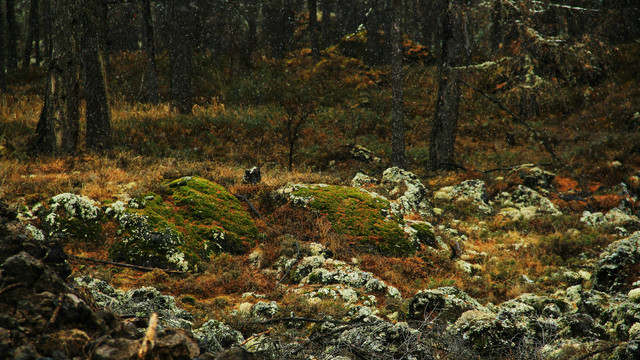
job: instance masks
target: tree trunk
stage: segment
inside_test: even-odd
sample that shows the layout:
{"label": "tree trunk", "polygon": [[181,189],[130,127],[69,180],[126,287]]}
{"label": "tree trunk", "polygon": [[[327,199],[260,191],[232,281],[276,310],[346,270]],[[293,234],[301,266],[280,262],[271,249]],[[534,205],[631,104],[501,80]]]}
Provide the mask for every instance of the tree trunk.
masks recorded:
{"label": "tree trunk", "polygon": [[311,49],[312,57],[315,63],[319,61],[319,37],[317,17],[317,0],[308,0],[309,14],[309,30]]}
{"label": "tree trunk", "polygon": [[503,9],[502,0],[493,0],[493,3],[491,11],[491,48],[493,55],[498,55],[503,47],[504,38],[503,21]]}
{"label": "tree trunk", "polygon": [[174,107],[182,114],[190,114],[192,110],[193,104],[191,89],[192,55],[192,35],[191,30],[192,14],[190,6],[188,2],[177,0],[171,0],[171,12],[174,26],[171,37],[170,55],[171,65],[171,100]]}
{"label": "tree trunk", "polygon": [[157,104],[160,102],[158,81],[157,76],[157,68],[155,58],[155,51],[154,36],[151,7],[151,0],[143,0],[142,4],[141,4],[144,22],[144,34],[145,40],[144,42],[146,58],[146,64],[145,77],[146,81],[143,85],[147,91],[147,100],[153,104]]}
{"label": "tree trunk", "polygon": [[1,2],[0,4],[0,91],[6,91],[5,67],[6,62],[5,51],[5,46],[4,42],[5,38],[4,13],[2,10]]}
{"label": "tree trunk", "polygon": [[6,39],[7,43],[6,46],[7,50],[6,55],[6,65],[8,70],[16,70],[18,62],[17,49],[17,35],[18,31],[16,22],[15,11],[15,5],[14,0],[6,0]]}
{"label": "tree trunk", "polygon": [[111,146],[111,116],[108,101],[107,88],[105,80],[106,72],[103,49],[101,48],[100,31],[101,12],[100,3],[94,0],[82,0],[83,9],[82,16],[83,23],[82,44],[82,57],[84,65],[85,75],[84,85],[86,101],[86,145],[88,150],[95,151],[108,150]]}
{"label": "tree trunk", "polygon": [[25,43],[25,47],[23,59],[23,66],[30,66],[31,62],[31,57],[33,49],[33,44],[35,40],[35,47],[37,48],[39,44],[39,38],[38,40],[39,30],[39,0],[31,0],[29,15],[29,23],[27,35],[27,39]]}
{"label": "tree trunk", "polygon": [[332,44],[335,39],[334,34],[334,27],[333,22],[331,18],[331,7],[330,0],[320,0],[320,10],[322,15],[321,28],[321,33],[322,47],[324,48]]}
{"label": "tree trunk", "polygon": [[52,32],[51,5],[51,0],[42,0],[41,8],[42,22],[41,28],[43,32],[44,48],[44,60],[48,62],[51,57],[51,37]]}
{"label": "tree trunk", "polygon": [[250,68],[252,67],[252,55],[254,51],[257,46],[257,26],[258,10],[257,5],[253,3],[248,3],[247,24],[248,26],[246,39],[242,53],[242,61],[245,67]]}
{"label": "tree trunk", "polygon": [[442,32],[442,38],[441,55],[439,63],[439,85],[434,122],[431,135],[430,152],[430,167],[432,171],[440,169],[449,169],[456,168],[454,147],[456,134],[460,99],[460,87],[453,67],[459,55],[452,52],[460,48],[455,45],[453,37],[454,32],[454,12],[452,0],[447,0]]}
{"label": "tree trunk", "polygon": [[404,112],[403,88],[402,51],[401,14],[401,10],[402,0],[393,0],[392,12],[393,20],[391,30],[391,37],[390,39],[392,48],[391,55],[392,77],[392,94],[393,98],[392,103],[392,164],[403,169],[405,165]]}
{"label": "tree trunk", "polygon": [[78,93],[79,76],[78,53],[78,35],[79,26],[77,18],[79,6],[77,0],[52,0],[50,9],[52,22],[51,35],[52,55],[49,60],[49,72],[46,82],[45,102],[37,125],[35,145],[36,149],[44,153],[55,155],[72,154],[76,151],[78,140],[79,106]]}
{"label": "tree trunk", "polygon": [[383,6],[382,2],[374,1],[370,10],[366,18],[365,25],[367,31],[366,46],[364,58],[365,63],[372,66],[380,65],[382,62],[384,52],[382,48],[382,41],[381,30],[382,24],[381,17],[383,16],[381,7]]}

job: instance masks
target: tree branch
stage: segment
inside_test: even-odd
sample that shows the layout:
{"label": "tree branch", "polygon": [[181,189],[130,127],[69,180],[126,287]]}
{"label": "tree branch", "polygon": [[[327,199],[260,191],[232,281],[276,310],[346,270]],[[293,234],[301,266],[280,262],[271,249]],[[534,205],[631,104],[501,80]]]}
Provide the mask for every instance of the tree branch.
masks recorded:
{"label": "tree branch", "polygon": [[189,272],[152,267],[148,267],[136,265],[125,263],[102,260],[91,258],[83,257],[72,255],[68,255],[70,259],[74,260],[91,262],[121,267],[130,268],[142,271],[152,271],[158,269],[163,271],[169,274],[188,274]]}

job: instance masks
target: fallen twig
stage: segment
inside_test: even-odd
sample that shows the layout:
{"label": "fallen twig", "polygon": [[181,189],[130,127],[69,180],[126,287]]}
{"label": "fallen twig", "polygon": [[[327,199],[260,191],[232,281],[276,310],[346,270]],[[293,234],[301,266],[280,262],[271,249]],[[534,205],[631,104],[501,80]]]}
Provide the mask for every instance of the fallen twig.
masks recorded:
{"label": "fallen twig", "polygon": [[138,352],[138,359],[144,359],[149,351],[153,349],[155,343],[156,331],[158,324],[158,315],[154,311],[150,318],[148,327]]}
{"label": "fallen twig", "polygon": [[288,267],[281,279],[277,282],[275,287],[274,290],[277,289],[277,288],[280,284],[288,275],[292,268],[298,263],[299,259],[300,251],[299,245],[296,241],[294,244],[295,244],[297,251],[296,258],[294,262]]}
{"label": "fallen twig", "polygon": [[73,260],[84,261],[92,262],[97,263],[134,269],[142,271],[152,271],[158,269],[163,271],[169,274],[186,274],[189,272],[175,270],[163,269],[165,268],[148,267],[136,265],[125,263],[102,260],[91,258],[77,256],[73,255],[69,255],[69,258]]}
{"label": "fallen twig", "polygon": [[268,222],[262,215],[254,206],[247,197],[244,196],[240,194],[234,193],[233,195],[242,200],[245,201],[252,210],[260,219],[264,221],[268,224]]}
{"label": "fallen twig", "polygon": [[485,92],[474,86],[462,80],[459,80],[462,84],[468,87],[477,92],[487,99],[495,104],[501,109],[508,113],[515,121],[519,123],[532,133],[535,139],[540,142],[547,151],[553,158],[556,161],[560,164],[565,164],[555,153],[551,147],[547,139],[537,133],[537,131],[527,124],[525,120],[511,111],[503,104],[498,100],[492,97]]}
{"label": "fallen twig", "polygon": [[1,289],[0,290],[0,295],[11,290],[21,286],[24,286],[24,283],[20,282],[12,284],[11,284]]}
{"label": "fallen twig", "polygon": [[353,322],[347,322],[338,320],[328,319],[319,319],[313,318],[297,317],[293,316],[291,317],[287,317],[275,318],[261,321],[249,322],[248,324],[268,325],[272,324],[276,324],[284,322],[300,322],[321,323],[330,323],[334,324],[343,325],[353,324]]}

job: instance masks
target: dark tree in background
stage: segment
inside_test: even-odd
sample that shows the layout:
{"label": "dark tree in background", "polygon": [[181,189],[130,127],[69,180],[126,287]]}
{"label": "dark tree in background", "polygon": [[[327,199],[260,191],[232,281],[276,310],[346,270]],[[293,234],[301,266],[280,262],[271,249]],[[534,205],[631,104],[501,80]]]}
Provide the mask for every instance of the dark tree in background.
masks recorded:
{"label": "dark tree in background", "polygon": [[430,143],[430,170],[455,168],[454,149],[460,100],[460,88],[454,67],[459,56],[459,49],[454,38],[456,32],[454,27],[459,25],[458,16],[458,8],[454,2],[458,0],[446,0],[446,7],[444,11],[441,41],[442,41],[440,59],[438,65],[438,74],[439,78],[436,108]]}
{"label": "dark tree in background", "polygon": [[71,154],[75,153],[78,145],[79,111],[79,60],[78,62],[80,24],[78,18],[80,0],[52,0],[50,8],[52,22],[50,31],[52,51],[49,60],[44,105],[37,125],[35,147],[41,152],[54,155]]}
{"label": "dark tree in background", "polygon": [[189,2],[177,0],[171,0],[170,4],[171,8],[170,11],[173,21],[173,25],[170,43],[171,77],[171,100],[174,107],[182,114],[190,114],[193,106],[191,82],[192,64],[193,34],[192,20],[194,15]]}
{"label": "dark tree in background", "polygon": [[17,35],[18,31],[17,27],[15,9],[15,4],[14,0],[6,0],[6,65],[8,70],[15,70],[18,64],[17,45]]}
{"label": "dark tree in background", "polygon": [[6,90],[5,67],[6,69],[5,42],[5,29],[4,12],[0,2],[0,91],[4,91]]}
{"label": "dark tree in background", "polygon": [[[30,66],[31,63],[32,53],[35,48],[36,55],[39,53],[39,0],[30,0],[30,7],[28,25],[27,38],[25,43],[23,61],[23,66]],[[39,55],[38,54],[35,59],[39,59]]]}
{"label": "dark tree in background", "polygon": [[106,69],[104,59],[104,50],[101,46],[101,28],[100,24],[103,20],[101,1],[91,0],[82,0],[83,9],[81,13],[82,27],[82,61],[84,65],[84,89],[86,100],[86,145],[88,150],[97,151],[106,150],[111,147],[111,117],[108,100],[106,80]]}
{"label": "dark tree in background", "polygon": [[308,0],[309,18],[309,33],[311,48],[311,52],[315,63],[319,60],[319,37],[317,17],[317,0]]}
{"label": "dark tree in background", "polygon": [[151,7],[151,0],[142,0],[140,6],[142,11],[144,23],[144,41],[146,66],[145,71],[145,81],[143,85],[146,90],[148,101],[153,104],[158,104],[160,101],[158,80],[157,77],[157,69],[155,57],[155,49],[153,23]]}
{"label": "dark tree in background", "polygon": [[402,168],[405,168],[405,143],[404,134],[405,130],[404,121],[404,110],[402,58],[403,58],[402,45],[401,12],[402,0],[393,0],[391,9],[392,13],[391,41],[392,91],[392,165]]}

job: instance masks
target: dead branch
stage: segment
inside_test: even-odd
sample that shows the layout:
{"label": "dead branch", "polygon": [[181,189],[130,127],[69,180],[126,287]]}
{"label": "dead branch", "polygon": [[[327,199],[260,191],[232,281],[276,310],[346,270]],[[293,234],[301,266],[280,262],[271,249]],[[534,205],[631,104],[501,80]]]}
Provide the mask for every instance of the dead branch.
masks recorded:
{"label": "dead branch", "polygon": [[24,286],[25,284],[21,282],[16,283],[12,284],[11,284],[1,289],[0,290],[0,295],[2,295],[4,293],[14,289],[21,286]]}
{"label": "dead branch", "polygon": [[293,316],[291,317],[287,317],[275,318],[261,321],[249,322],[246,324],[259,325],[265,325],[278,324],[284,322],[300,322],[321,323],[330,323],[340,325],[344,325],[353,324],[353,322],[347,322],[338,320],[328,319],[318,319],[314,318],[298,317]]}
{"label": "dead branch", "polygon": [[522,118],[511,111],[503,104],[498,100],[492,97],[485,92],[474,86],[464,81],[459,79],[459,82],[477,92],[487,99],[495,104],[501,109],[506,112],[518,123],[523,126],[534,136],[535,140],[540,142],[548,153],[552,156],[552,158],[560,164],[565,164],[555,153],[551,147],[548,140],[542,136],[534,129]]}
{"label": "dead branch", "polygon": [[234,193],[233,195],[247,203],[248,205],[255,214],[268,225],[268,222],[263,216],[254,206],[247,197],[244,196],[240,194]]}
{"label": "dead branch", "polygon": [[115,266],[136,269],[134,270],[146,271],[161,270],[169,274],[188,274],[189,272],[159,268],[142,266],[125,263],[102,260],[91,258],[77,256],[73,255],[69,255],[69,258],[72,260],[92,262],[97,263]]}
{"label": "dead branch", "polygon": [[299,259],[300,251],[299,245],[296,241],[294,244],[295,244],[297,250],[296,257],[295,261],[288,267],[285,273],[279,281],[277,282],[275,287],[274,290],[277,289],[277,288],[280,284],[288,275],[292,268],[298,263]]}
{"label": "dead branch", "polygon": [[138,352],[138,359],[144,359],[149,351],[153,349],[155,343],[156,331],[158,324],[158,315],[154,311],[150,318],[148,327],[145,336],[142,341],[140,348]]}

